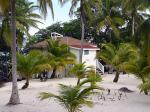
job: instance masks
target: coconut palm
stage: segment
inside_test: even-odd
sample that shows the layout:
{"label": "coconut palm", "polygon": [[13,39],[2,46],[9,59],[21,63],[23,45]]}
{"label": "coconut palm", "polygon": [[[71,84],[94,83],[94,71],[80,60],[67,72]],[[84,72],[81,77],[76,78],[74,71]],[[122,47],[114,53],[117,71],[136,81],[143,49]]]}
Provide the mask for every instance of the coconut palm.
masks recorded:
{"label": "coconut palm", "polygon": [[[93,9],[91,8],[95,8],[94,7],[98,9],[99,9],[99,8],[101,4],[101,0],[71,0],[71,5],[72,3],[69,14],[71,15],[73,14],[75,9],[76,9],[79,3],[80,3],[79,9],[79,13],[81,24],[81,29],[82,33],[81,38],[81,49],[80,51],[79,62],[83,63],[82,62],[83,46],[84,39],[85,27],[86,19],[88,18],[93,19],[92,16],[94,13],[93,14]],[[70,0],[58,0],[63,4],[64,4]]]}
{"label": "coconut palm", "polygon": [[[146,80],[150,73],[150,65],[148,64],[149,60],[142,54],[137,54],[137,58],[138,57],[135,61],[131,61],[130,63],[130,61],[126,63],[124,63],[124,69],[126,72],[135,74],[138,78],[142,80],[142,84],[144,84],[148,81]],[[148,93],[146,89],[144,89],[144,92],[147,96]]]}
{"label": "coconut palm", "polygon": [[47,56],[42,53],[43,52],[37,51],[31,51],[26,55],[25,55],[18,53],[17,58],[17,70],[20,75],[26,79],[26,81],[25,85],[23,85],[22,89],[26,89],[29,85],[29,81],[31,77],[32,78],[33,75],[41,72],[44,70],[48,70],[52,68],[51,67],[48,61],[48,60]]}
{"label": "coconut palm", "polygon": [[[121,5],[122,4],[117,1],[111,0],[102,0],[102,10],[99,16],[99,18],[98,16],[96,21],[95,21],[97,25],[97,29],[98,31],[100,30],[104,30],[105,28],[105,32],[109,32],[107,31],[112,30],[117,38],[118,36],[119,38],[120,32],[118,27],[124,25],[125,23],[125,22],[122,17],[121,11],[119,9]],[[97,23],[98,21],[98,25]]]}
{"label": "coconut palm", "polygon": [[70,47],[64,44],[60,44],[59,40],[51,40],[53,39],[47,41],[48,44],[47,49],[49,54],[53,57],[52,59],[50,58],[52,69],[53,67],[53,70],[51,78],[54,78],[56,75],[56,71],[61,69],[68,65],[69,64],[74,64],[75,62],[75,56],[74,54],[70,52],[69,48]]}
{"label": "coconut palm", "polygon": [[15,5],[16,1],[15,0],[11,0],[11,26],[10,30],[11,28],[12,40],[12,45],[11,49],[12,53],[12,83],[13,81],[12,86],[13,84],[12,90],[12,94],[10,99],[9,104],[16,104],[20,103],[18,92],[17,82],[17,78],[16,73],[17,75],[16,68],[17,64],[16,59],[16,46],[17,48],[16,43],[16,20],[15,15],[16,17]]}
{"label": "coconut palm", "polygon": [[96,86],[82,87],[87,83],[91,83],[90,79],[89,81],[85,82],[81,82],[79,85],[75,86],[68,86],[60,84],[59,89],[60,87],[59,91],[59,95],[56,95],[52,93],[46,92],[44,92],[40,93],[40,99],[43,100],[47,99],[52,98],[56,99],[68,112],[82,112],[81,108],[84,106],[92,107],[93,106],[93,102],[88,99],[88,97],[92,94],[94,94],[94,91],[92,90],[98,90],[102,89]]}
{"label": "coconut palm", "polygon": [[149,9],[150,1],[148,0],[119,0],[122,4],[124,12],[126,13],[129,19],[132,23],[132,37],[134,36],[137,29],[140,25],[145,19],[145,17],[149,17],[149,14],[145,13],[143,12],[145,12],[148,7]]}
{"label": "coconut palm", "polygon": [[[25,36],[30,37],[29,33],[27,32],[29,32],[29,28],[31,27],[38,28],[37,23],[40,23],[40,21],[36,20],[41,18],[41,16],[33,12],[34,10],[40,8],[37,6],[32,4],[34,3],[30,2],[29,2],[25,0],[21,1],[23,0],[17,0],[16,3],[16,28],[17,32],[16,33],[17,39],[17,43],[20,45],[22,45],[22,43],[24,35],[27,35]],[[5,15],[4,15],[2,23],[2,27],[1,34],[2,36],[5,40],[8,45],[10,45],[12,39],[10,37],[10,30],[9,28],[10,24],[9,26],[10,19],[8,14],[7,14]]]}
{"label": "coconut palm", "polygon": [[[97,74],[95,70],[94,69],[90,69],[88,70],[87,79],[87,83],[89,79],[90,83],[91,81],[91,86],[96,86],[97,84],[97,82],[101,82],[102,80],[101,75]],[[85,81],[86,81],[86,80],[85,79]]]}
{"label": "coconut palm", "polygon": [[107,64],[111,64],[116,70],[116,74],[114,79],[113,82],[118,82],[120,71],[123,71],[123,64],[131,60],[135,59],[137,54],[137,50],[135,46],[131,44],[127,43],[122,43],[117,47],[110,43],[106,44],[105,44],[102,50],[98,55],[98,57],[104,60]]}
{"label": "coconut palm", "polygon": [[148,94],[148,93],[150,90],[150,76],[147,76],[147,78],[146,82],[139,85],[139,87],[142,93],[143,91],[147,96]]}
{"label": "coconut palm", "polygon": [[78,85],[79,84],[81,79],[87,76],[88,74],[89,69],[91,69],[91,67],[87,67],[86,68],[85,63],[77,63],[79,64],[75,64],[70,70],[70,73],[75,75],[75,77],[76,75],[78,79],[77,84]]}
{"label": "coconut palm", "polygon": [[147,53],[149,53],[150,49],[150,34],[149,30],[150,26],[150,17],[148,18],[142,23],[141,24],[137,30],[136,34],[134,35],[137,37],[137,41],[136,42],[139,47],[144,50],[144,53],[148,55]]}
{"label": "coconut palm", "polygon": [[[3,14],[7,11],[8,11],[10,5],[11,7],[11,23],[10,27],[11,26],[12,42],[11,50],[12,52],[12,92],[11,97],[9,103],[10,104],[19,104],[20,102],[19,96],[18,93],[17,81],[16,70],[16,12],[15,8],[16,10],[15,3],[16,5],[16,0],[0,0],[0,12],[2,12]],[[38,2],[39,2],[43,13],[46,14],[47,10],[47,6],[49,6],[51,10],[53,9],[52,5],[52,1],[50,0],[38,0]]]}
{"label": "coconut palm", "polygon": [[49,8],[52,14],[53,19],[54,17],[53,5],[52,0],[37,0],[38,4],[39,2],[40,9],[42,13],[44,16],[45,18],[46,16],[48,12],[47,13],[48,8]]}

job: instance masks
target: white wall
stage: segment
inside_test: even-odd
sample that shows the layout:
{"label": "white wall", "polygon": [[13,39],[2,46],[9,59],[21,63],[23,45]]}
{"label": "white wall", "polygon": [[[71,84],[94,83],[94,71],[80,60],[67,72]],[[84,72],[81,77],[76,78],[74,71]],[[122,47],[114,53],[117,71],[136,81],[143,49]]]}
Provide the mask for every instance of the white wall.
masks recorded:
{"label": "white wall", "polygon": [[[96,68],[96,58],[95,60],[96,56],[96,50],[92,50],[94,49],[90,50],[92,49],[84,49],[83,54],[82,60],[84,60],[81,62],[85,62],[85,65],[88,66],[94,66],[92,67]],[[79,60],[79,57],[80,49],[70,48],[70,51],[75,54],[77,62],[78,64]],[[85,50],[89,50],[89,54],[87,55],[84,54],[84,52]]]}
{"label": "white wall", "polygon": [[70,48],[70,50],[74,55],[75,53],[77,63],[79,63],[79,56],[80,50],[78,49]]}
{"label": "white wall", "polygon": [[[95,69],[96,71],[96,50],[84,49],[85,50],[89,50],[89,54],[87,55],[84,54],[84,50],[83,53],[83,58],[82,56],[83,62],[85,62],[85,65],[88,66],[93,66]],[[76,58],[76,62],[79,63],[79,57],[80,49],[72,48],[70,48],[70,51],[75,54]],[[64,77],[66,71],[64,70],[60,71],[57,71],[56,74],[57,77],[59,73],[60,75],[61,73],[61,77]],[[48,74],[48,78],[50,78],[52,74],[52,71],[49,71]]]}
{"label": "white wall", "polygon": [[86,56],[83,51],[83,63],[84,61],[86,64],[86,66],[94,66],[92,67],[96,68],[96,58],[95,60],[96,56],[96,50],[89,50],[89,54],[87,55]]}

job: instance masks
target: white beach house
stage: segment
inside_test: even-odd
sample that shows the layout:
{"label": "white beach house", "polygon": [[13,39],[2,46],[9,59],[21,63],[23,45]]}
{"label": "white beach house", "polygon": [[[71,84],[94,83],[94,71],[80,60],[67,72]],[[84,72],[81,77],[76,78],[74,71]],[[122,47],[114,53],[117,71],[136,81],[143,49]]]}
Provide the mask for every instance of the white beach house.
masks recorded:
{"label": "white beach house", "polygon": [[[83,47],[82,63],[83,62],[85,62],[85,65],[88,66],[92,66],[96,69],[95,70],[99,69],[103,74],[104,72],[104,66],[99,62],[98,61],[96,58],[96,54],[98,50],[100,50],[96,45],[86,42],[84,42],[82,47]],[[80,40],[70,37],[66,37],[60,34],[54,32],[54,33],[51,34],[51,36],[53,39],[57,39],[60,40],[60,43],[65,44],[66,44],[70,47],[70,51],[75,54],[76,58],[76,62],[79,63],[79,58],[80,54],[79,54],[81,49],[81,45]],[[35,48],[39,48],[43,49],[46,48],[47,44],[47,42],[46,41],[42,41],[40,42],[39,42],[33,45],[32,47]]]}

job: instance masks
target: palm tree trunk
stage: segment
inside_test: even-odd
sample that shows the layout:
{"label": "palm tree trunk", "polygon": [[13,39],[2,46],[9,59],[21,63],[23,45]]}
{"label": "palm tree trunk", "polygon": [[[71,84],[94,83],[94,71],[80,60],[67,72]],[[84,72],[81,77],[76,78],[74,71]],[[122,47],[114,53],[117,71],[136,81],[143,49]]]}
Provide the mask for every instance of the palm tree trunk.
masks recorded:
{"label": "palm tree trunk", "polygon": [[80,17],[81,27],[81,33],[82,31],[81,39],[81,43],[80,41],[81,46],[79,58],[79,62],[82,63],[82,59],[83,51],[83,44],[84,38],[85,26],[83,16],[83,12],[84,14],[83,9],[83,0],[81,0],[80,7],[81,11],[80,9],[81,13]]}
{"label": "palm tree trunk", "polygon": [[29,84],[29,77],[28,79],[27,77],[26,82],[23,86],[22,89],[24,89],[28,88]]}
{"label": "palm tree trunk", "polygon": [[51,79],[55,78],[56,74],[56,67],[54,67],[51,77]]}
{"label": "palm tree trunk", "polygon": [[81,84],[80,83],[80,78],[78,78],[77,85]]}
{"label": "palm tree trunk", "polygon": [[18,92],[17,77],[17,73],[16,68],[17,64],[16,59],[16,24],[15,20],[16,22],[15,18],[16,14],[15,16],[16,12],[15,11],[15,6],[16,0],[11,0],[11,26],[12,40],[12,44],[11,48],[12,54],[12,91],[10,99],[8,104],[10,104],[15,105],[20,103],[19,95]]}
{"label": "palm tree trunk", "polygon": [[118,70],[116,70],[115,78],[114,78],[113,82],[117,83],[119,79],[119,76],[120,74]]}
{"label": "palm tree trunk", "polygon": [[[142,79],[142,83],[144,84],[146,82],[144,77],[140,78]],[[145,95],[148,95],[148,91],[146,90],[144,90]]]}
{"label": "palm tree trunk", "polygon": [[134,37],[135,31],[135,19],[133,15],[132,16],[132,39]]}

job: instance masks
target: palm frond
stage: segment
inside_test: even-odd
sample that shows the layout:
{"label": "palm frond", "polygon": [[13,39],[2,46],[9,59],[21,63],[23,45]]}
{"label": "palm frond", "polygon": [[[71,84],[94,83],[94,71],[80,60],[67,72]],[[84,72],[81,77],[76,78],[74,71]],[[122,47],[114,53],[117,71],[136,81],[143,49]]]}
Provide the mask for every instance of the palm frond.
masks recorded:
{"label": "palm frond", "polygon": [[54,18],[54,14],[53,7],[52,0],[38,0],[39,5],[42,13],[44,16],[45,18],[47,14],[47,9],[50,8],[52,14],[53,20]]}

